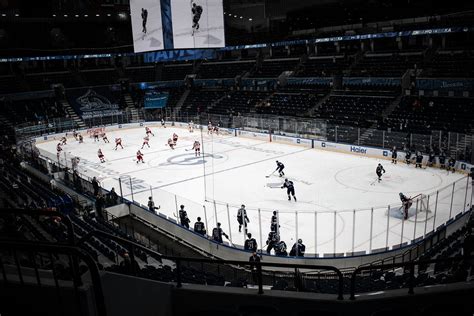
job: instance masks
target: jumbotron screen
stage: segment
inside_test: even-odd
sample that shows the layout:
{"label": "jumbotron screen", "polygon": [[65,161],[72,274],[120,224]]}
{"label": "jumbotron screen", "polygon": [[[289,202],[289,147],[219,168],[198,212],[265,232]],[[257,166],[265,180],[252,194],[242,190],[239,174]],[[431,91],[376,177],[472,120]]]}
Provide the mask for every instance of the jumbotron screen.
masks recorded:
{"label": "jumbotron screen", "polygon": [[134,52],[141,52],[172,49],[215,48],[226,46],[225,45],[223,6],[222,0],[130,0],[130,6],[134,47]]}

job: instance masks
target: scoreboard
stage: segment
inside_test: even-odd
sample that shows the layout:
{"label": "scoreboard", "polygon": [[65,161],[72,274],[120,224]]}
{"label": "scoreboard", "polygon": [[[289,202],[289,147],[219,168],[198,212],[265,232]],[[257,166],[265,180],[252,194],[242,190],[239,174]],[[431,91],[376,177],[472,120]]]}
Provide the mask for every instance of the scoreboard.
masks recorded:
{"label": "scoreboard", "polygon": [[208,48],[214,48],[225,47],[224,21],[223,6],[222,0],[130,0],[130,5],[134,50],[136,52],[142,52],[162,50],[181,49]]}

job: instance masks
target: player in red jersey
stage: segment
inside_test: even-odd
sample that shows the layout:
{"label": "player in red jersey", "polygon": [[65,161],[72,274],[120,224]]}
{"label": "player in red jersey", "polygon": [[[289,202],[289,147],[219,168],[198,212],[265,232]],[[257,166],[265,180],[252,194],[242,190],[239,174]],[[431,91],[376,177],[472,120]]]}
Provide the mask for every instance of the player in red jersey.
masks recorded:
{"label": "player in red jersey", "polygon": [[147,147],[150,148],[149,141],[149,137],[148,135],[144,137],[143,142],[141,149],[143,149],[145,145],[149,146]]}
{"label": "player in red jersey", "polygon": [[214,126],[213,130],[216,135],[219,135],[219,124],[215,125],[217,126]]}
{"label": "player in red jersey", "polygon": [[170,147],[170,148],[174,150],[174,148],[176,145],[170,137],[168,140],[168,144]]}
{"label": "player in red jersey", "polygon": [[109,143],[109,141],[105,132],[102,132],[100,135],[100,136],[103,140],[105,143]]}
{"label": "player in red jersey", "polygon": [[99,131],[95,130],[93,133],[94,142],[97,142],[95,141],[99,142]]}
{"label": "player in red jersey", "polygon": [[213,128],[212,123],[210,120],[208,123],[208,134],[212,134]]}
{"label": "player in red jersey", "polygon": [[173,137],[172,138],[175,146],[176,146],[178,139],[178,135],[175,133],[173,133]]}
{"label": "player in red jersey", "polygon": [[137,161],[136,161],[137,163],[141,161],[143,163],[144,163],[143,156],[143,152],[142,154],[140,150],[138,150],[136,154]]}
{"label": "player in red jersey", "polygon": [[195,150],[195,154],[196,158],[198,156],[200,156],[200,146],[201,146],[199,141],[196,140],[193,145],[193,148],[191,148]]}
{"label": "player in red jersey", "polygon": [[154,135],[149,127],[145,127],[146,131],[146,135],[152,134],[150,135],[154,136]]}
{"label": "player in red jersey", "polygon": [[98,158],[99,158],[101,163],[104,163],[105,162],[105,158],[101,150],[102,149],[98,149],[97,155],[98,153]]}
{"label": "player in red jersey", "polygon": [[115,138],[115,142],[116,144],[115,149],[116,151],[119,145],[123,150],[122,142],[121,138]]}

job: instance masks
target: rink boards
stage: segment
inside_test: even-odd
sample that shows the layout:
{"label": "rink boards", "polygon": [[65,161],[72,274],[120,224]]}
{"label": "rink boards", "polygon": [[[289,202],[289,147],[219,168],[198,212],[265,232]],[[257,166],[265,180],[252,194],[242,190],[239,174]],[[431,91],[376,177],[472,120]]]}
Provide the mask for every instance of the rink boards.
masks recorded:
{"label": "rink boards", "polygon": [[[235,129],[221,128],[220,131],[238,137],[243,137],[265,141],[281,143],[309,148],[339,152],[349,154],[369,157],[374,158],[391,160],[391,151],[387,149],[373,147],[331,142],[293,136],[276,135],[263,132],[257,132]],[[141,122],[139,123],[133,123],[114,125],[105,127],[105,132],[132,129],[149,127],[152,128],[161,128],[161,122]],[[36,138],[36,143],[41,143],[55,140],[57,141],[64,136],[64,132],[60,134],[46,135]],[[457,171],[464,173],[468,173],[474,165],[461,161],[456,161],[455,167]],[[188,123],[174,122],[166,122],[166,126],[171,126],[188,129]],[[202,126],[194,124],[195,129],[203,128],[203,131],[207,131],[207,126]],[[91,129],[76,130],[84,135],[88,135],[87,131]],[[398,160],[403,161],[403,152],[399,150]],[[424,155],[423,163],[426,163],[428,156]],[[68,138],[72,137],[72,133],[67,133]]]}

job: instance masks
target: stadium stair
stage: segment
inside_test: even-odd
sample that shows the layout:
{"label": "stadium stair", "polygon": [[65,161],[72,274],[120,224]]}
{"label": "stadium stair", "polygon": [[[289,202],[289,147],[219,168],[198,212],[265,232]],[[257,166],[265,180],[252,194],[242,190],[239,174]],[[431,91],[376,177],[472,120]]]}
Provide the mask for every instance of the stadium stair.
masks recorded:
{"label": "stadium stair", "polygon": [[175,107],[174,108],[174,115],[177,115],[180,111],[180,110],[189,94],[190,94],[191,90],[192,89],[186,89],[181,96],[178,101]]}
{"label": "stadium stair", "polygon": [[128,93],[124,93],[123,96],[124,102],[126,106],[126,108],[131,109],[135,108],[135,104],[130,94]]}
{"label": "stadium stair", "polygon": [[66,99],[64,99],[60,101],[61,103],[61,105],[65,111],[69,116],[74,121],[77,128],[80,129],[86,128],[86,126],[84,122],[77,114],[69,103]]}
{"label": "stadium stair", "polygon": [[306,112],[306,116],[312,117],[320,108],[329,98],[331,96],[331,92],[330,92],[322,98],[311,108]]}

